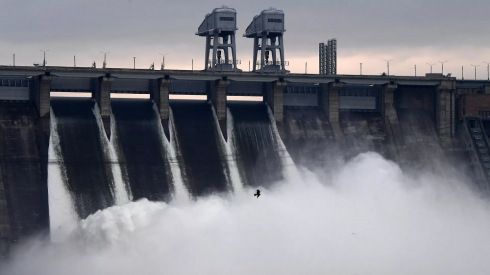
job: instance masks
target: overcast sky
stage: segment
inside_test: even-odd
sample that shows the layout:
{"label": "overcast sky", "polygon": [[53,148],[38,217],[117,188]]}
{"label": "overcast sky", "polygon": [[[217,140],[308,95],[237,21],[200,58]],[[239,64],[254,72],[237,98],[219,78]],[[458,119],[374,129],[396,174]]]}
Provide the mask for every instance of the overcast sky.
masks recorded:
{"label": "overcast sky", "polygon": [[90,66],[94,60],[99,68],[102,64],[103,56],[100,51],[110,52],[107,57],[108,67],[132,67],[135,55],[137,68],[148,68],[154,61],[156,69],[160,68],[161,58],[160,53],[169,53],[166,59],[166,69],[191,69],[191,60],[194,59],[194,70],[204,69],[204,50],[205,38],[196,36],[195,32],[207,13],[224,4],[237,10],[237,56],[242,62],[241,69],[248,71],[248,62],[252,56],[252,40],[242,37],[253,16],[270,7],[283,10],[286,16],[285,59],[289,61],[291,72],[304,73],[308,61],[308,73],[318,73],[318,43],[335,37],[338,42],[338,74],[359,74],[359,63],[363,62],[363,74],[379,74],[386,71],[386,62],[382,59],[394,59],[390,64],[390,73],[398,75],[414,75],[414,65],[417,65],[417,76],[429,71],[429,63],[437,63],[433,68],[433,72],[441,72],[441,65],[438,61],[450,61],[444,65],[445,73],[451,72],[460,79],[463,65],[465,78],[474,78],[474,69],[470,64],[481,65],[477,69],[477,78],[487,78],[487,65],[482,61],[490,61],[490,0],[314,0],[293,1],[289,0],[204,1],[192,0],[171,1],[161,0],[42,0],[0,0],[0,20],[2,28],[0,39],[0,64],[12,65],[12,54],[16,53],[16,65],[30,65],[34,62],[42,62],[42,50],[50,50],[47,54],[48,66],[73,66],[73,56],[76,55],[77,66]]}

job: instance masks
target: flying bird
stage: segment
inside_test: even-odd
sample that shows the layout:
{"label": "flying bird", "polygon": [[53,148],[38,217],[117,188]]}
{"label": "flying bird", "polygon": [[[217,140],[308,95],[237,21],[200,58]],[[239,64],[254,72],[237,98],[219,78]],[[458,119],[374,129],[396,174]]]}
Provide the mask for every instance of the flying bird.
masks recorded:
{"label": "flying bird", "polygon": [[256,196],[257,196],[257,199],[260,195],[260,190],[257,190],[255,194],[253,195]]}

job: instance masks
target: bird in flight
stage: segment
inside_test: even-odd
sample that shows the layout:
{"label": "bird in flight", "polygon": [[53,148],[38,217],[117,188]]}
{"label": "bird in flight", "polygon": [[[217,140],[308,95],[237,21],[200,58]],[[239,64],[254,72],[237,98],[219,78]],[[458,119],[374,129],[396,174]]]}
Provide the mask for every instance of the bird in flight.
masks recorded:
{"label": "bird in flight", "polygon": [[260,195],[260,190],[257,190],[255,194],[253,195],[256,196],[257,196],[257,199]]}

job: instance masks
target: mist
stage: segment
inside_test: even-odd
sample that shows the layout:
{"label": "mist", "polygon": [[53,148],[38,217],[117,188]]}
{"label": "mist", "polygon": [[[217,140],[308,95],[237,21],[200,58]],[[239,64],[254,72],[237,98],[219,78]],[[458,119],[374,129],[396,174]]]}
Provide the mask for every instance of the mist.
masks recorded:
{"label": "mist", "polygon": [[323,179],[304,169],[298,169],[302,180],[276,183],[270,190],[262,190],[262,196],[257,199],[253,196],[255,190],[247,189],[237,194],[218,194],[187,203],[172,202],[168,204],[143,200],[109,208],[98,212],[79,222],[77,227],[66,240],[58,244],[50,244],[37,238],[14,250],[9,261],[0,265],[0,274],[268,274],[490,274],[490,268],[490,207],[489,203],[472,192],[464,178],[437,175],[421,171],[416,175],[405,174],[397,165],[374,153],[364,153],[331,170]]}

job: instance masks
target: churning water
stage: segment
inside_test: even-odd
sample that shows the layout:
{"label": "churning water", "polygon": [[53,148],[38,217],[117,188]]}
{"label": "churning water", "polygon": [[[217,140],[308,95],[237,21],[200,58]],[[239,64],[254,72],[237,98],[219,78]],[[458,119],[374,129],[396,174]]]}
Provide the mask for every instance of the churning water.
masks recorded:
{"label": "churning water", "polygon": [[[364,153],[337,167],[329,167],[326,178],[319,178],[300,168],[301,180],[278,182],[262,192],[262,196],[258,199],[253,196],[254,190],[246,188],[239,194],[201,197],[192,202],[175,204],[143,200],[109,208],[98,212],[81,221],[64,243],[53,245],[34,239],[13,253],[10,262],[0,265],[0,274],[259,274],[490,274],[488,255],[490,244],[490,204],[471,193],[463,179],[458,179],[454,175],[443,177],[421,172],[416,176],[404,174],[397,165],[374,153]],[[285,169],[296,169],[290,165]]]}

